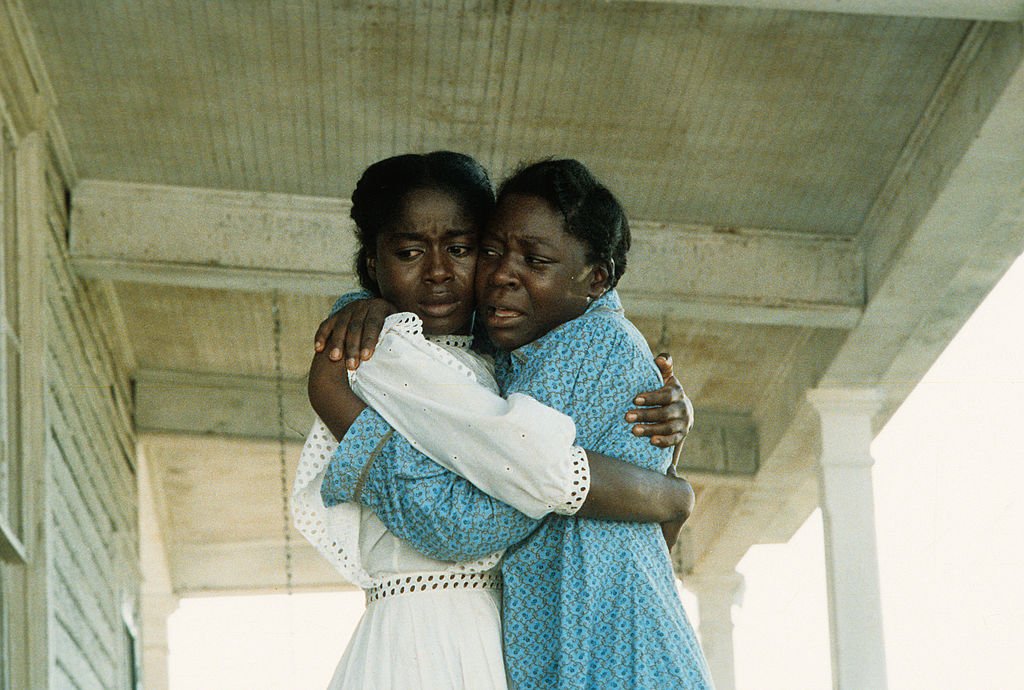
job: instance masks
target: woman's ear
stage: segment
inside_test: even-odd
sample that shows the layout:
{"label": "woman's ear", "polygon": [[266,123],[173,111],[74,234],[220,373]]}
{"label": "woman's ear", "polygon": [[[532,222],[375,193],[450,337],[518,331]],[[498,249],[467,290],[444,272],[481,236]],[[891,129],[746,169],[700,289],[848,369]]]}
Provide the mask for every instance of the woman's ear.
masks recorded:
{"label": "woman's ear", "polygon": [[596,263],[591,270],[590,283],[588,289],[588,296],[590,300],[599,299],[609,288],[609,269],[604,263]]}
{"label": "woman's ear", "polygon": [[376,265],[376,257],[371,255],[367,255],[365,260],[366,264],[367,273],[371,280],[375,283],[377,283]]}

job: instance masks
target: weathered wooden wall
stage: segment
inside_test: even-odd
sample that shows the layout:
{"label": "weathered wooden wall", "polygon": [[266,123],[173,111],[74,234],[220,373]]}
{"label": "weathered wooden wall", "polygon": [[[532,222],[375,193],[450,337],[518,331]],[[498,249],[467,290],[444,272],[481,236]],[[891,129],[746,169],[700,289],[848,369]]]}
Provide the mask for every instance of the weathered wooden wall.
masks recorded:
{"label": "weathered wooden wall", "polygon": [[110,326],[117,321],[101,288],[86,284],[71,273],[66,250],[67,211],[64,179],[51,157],[46,173],[46,359],[46,460],[49,464],[49,517],[51,524],[50,576],[53,593],[55,649],[53,687],[98,688],[127,688],[131,672],[128,625],[134,628],[138,601],[138,549],[134,443],[130,413],[131,397],[128,373]]}
{"label": "weathered wooden wall", "polygon": [[9,166],[3,201],[15,220],[4,225],[7,260],[2,265],[18,307],[7,315],[17,333],[19,357],[4,369],[4,387],[17,403],[19,443],[10,445],[19,471],[14,488],[20,503],[14,523],[17,548],[6,550],[0,561],[0,690],[27,689],[127,690],[135,687],[140,579],[135,443],[131,412],[130,355],[119,332],[119,317],[107,284],[84,281],[74,273],[68,254],[68,197],[75,175],[54,109],[55,100],[19,2],[0,1],[0,123],[10,136]]}

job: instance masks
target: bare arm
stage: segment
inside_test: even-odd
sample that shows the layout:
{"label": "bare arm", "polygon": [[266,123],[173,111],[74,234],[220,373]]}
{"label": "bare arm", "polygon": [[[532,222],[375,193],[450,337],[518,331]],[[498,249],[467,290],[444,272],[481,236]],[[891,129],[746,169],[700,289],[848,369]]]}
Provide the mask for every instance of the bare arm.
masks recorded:
{"label": "bare arm", "polygon": [[313,356],[308,379],[307,390],[310,402],[314,410],[337,440],[343,438],[351,425],[366,406],[351,390],[345,368],[341,362],[330,360],[326,352],[318,352]]}
{"label": "bare arm", "polygon": [[686,480],[671,474],[667,475],[615,459],[595,452],[587,451],[592,480],[590,491],[583,505],[576,515],[581,517],[643,522],[685,522],[693,508],[694,496],[692,488]]}

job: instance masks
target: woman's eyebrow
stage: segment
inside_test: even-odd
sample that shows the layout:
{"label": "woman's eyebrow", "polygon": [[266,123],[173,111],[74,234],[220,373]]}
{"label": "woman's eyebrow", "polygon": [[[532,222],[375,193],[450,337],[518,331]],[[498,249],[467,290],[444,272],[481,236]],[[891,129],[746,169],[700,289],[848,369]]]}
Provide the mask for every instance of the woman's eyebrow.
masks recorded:
{"label": "woman's eyebrow", "polygon": [[444,238],[473,237],[477,237],[480,233],[468,228],[457,228],[444,232]]}
{"label": "woman's eyebrow", "polygon": [[393,231],[385,235],[385,239],[396,241],[425,241],[428,237],[424,234],[411,231]]}
{"label": "woman's eyebrow", "polygon": [[521,243],[534,247],[554,248],[555,244],[549,238],[541,236],[521,235],[518,238]]}
{"label": "woman's eyebrow", "polygon": [[[421,233],[413,231],[394,231],[387,234],[382,240],[389,243],[414,242],[418,242],[425,243],[430,242],[430,236],[425,233]],[[454,229],[444,232],[441,239],[445,241],[460,240],[458,239],[475,240],[477,237],[477,232],[470,229]]]}

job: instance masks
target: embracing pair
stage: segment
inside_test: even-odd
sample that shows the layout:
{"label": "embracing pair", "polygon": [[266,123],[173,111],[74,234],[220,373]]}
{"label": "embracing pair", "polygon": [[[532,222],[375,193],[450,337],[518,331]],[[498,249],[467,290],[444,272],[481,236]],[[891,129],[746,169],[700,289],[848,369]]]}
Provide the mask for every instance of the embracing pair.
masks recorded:
{"label": "embracing pair", "polygon": [[332,679],[331,688],[473,690],[518,689],[711,688],[707,666],[680,602],[668,551],[693,506],[693,489],[673,472],[672,450],[687,432],[692,413],[666,359],[656,362],[641,335],[624,316],[614,287],[626,268],[631,233],[616,197],[576,160],[547,160],[519,169],[494,192],[484,168],[462,153],[399,155],[368,167],[351,197],[359,249],[355,265],[364,291],[343,296],[318,331],[309,380],[309,398],[319,417],[303,449],[292,500],[297,527],[346,578],[366,590],[368,607]]}

